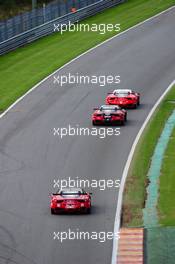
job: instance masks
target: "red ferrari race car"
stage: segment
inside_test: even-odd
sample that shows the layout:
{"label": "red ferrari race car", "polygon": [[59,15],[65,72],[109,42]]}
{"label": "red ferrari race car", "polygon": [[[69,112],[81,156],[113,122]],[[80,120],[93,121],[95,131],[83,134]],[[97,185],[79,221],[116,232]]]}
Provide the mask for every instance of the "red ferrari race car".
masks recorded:
{"label": "red ferrari race car", "polygon": [[51,210],[51,214],[54,214],[64,212],[83,212],[89,214],[90,214],[91,210],[91,193],[88,193],[83,190],[84,189],[78,188],[65,188],[60,190],[56,193],[52,194],[51,199],[50,206]]}
{"label": "red ferrari race car", "polygon": [[128,89],[115,89],[111,94],[110,92],[106,98],[106,104],[114,105],[118,105],[125,108],[137,108],[137,107],[140,103],[140,94]]}
{"label": "red ferrari race car", "polygon": [[95,111],[92,115],[92,123],[93,125],[97,125],[114,124],[112,125],[119,124],[124,125],[127,120],[127,114],[126,110],[122,109],[120,106],[116,105],[103,105],[99,108],[94,108]]}

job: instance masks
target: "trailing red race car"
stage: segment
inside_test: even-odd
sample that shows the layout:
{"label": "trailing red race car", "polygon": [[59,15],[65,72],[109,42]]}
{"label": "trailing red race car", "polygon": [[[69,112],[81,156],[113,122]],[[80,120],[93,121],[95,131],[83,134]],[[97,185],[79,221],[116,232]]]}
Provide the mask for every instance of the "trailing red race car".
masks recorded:
{"label": "trailing red race car", "polygon": [[127,114],[126,110],[122,109],[120,106],[116,105],[103,105],[99,108],[94,108],[95,112],[92,115],[92,124],[95,125],[113,124],[119,124],[124,125],[127,120]]}
{"label": "trailing red race car", "polygon": [[137,108],[137,107],[140,103],[140,94],[128,89],[115,89],[111,94],[110,92],[106,98],[106,104],[114,105],[118,105],[125,108]]}
{"label": "trailing red race car", "polygon": [[64,212],[81,212],[88,213],[88,215],[91,211],[91,193],[88,193],[83,190],[84,189],[78,188],[65,188],[60,190],[56,193],[52,194],[51,199],[50,207],[51,209],[51,214],[54,214]]}

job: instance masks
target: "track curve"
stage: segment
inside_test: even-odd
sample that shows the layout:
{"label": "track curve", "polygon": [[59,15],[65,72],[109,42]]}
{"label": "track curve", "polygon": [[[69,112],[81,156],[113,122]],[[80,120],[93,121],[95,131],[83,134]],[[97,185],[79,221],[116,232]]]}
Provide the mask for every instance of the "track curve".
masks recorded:
{"label": "track curve", "polygon": [[16,105],[0,120],[0,220],[0,260],[1,264],[10,263],[36,264],[61,263],[87,263],[106,264],[111,262],[112,241],[101,243],[94,241],[68,241],[61,243],[53,239],[53,231],[66,231],[69,227],[73,230],[90,231],[113,231],[117,198],[117,189],[103,191],[95,190],[93,196],[93,206],[92,215],[71,215],[51,216],[49,209],[49,192],[53,190],[53,180],[59,178],[74,177],[93,179],[113,179],[120,178],[132,144],[140,128],[152,107],[174,78],[175,70],[175,8],[111,40],[86,54],[59,71],[59,75],[69,72],[73,74],[79,73],[93,75],[121,75],[121,83],[120,87],[133,89],[141,93],[142,103],[138,110],[128,111],[128,124],[121,128],[121,135],[109,137],[102,139],[93,136],[79,137],[66,137],[61,140],[53,136],[52,129],[56,127],[65,127],[69,124],[73,126],[91,127],[90,115],[93,108],[103,103],[107,92],[113,90],[114,86],[100,87],[96,85],[90,86],[75,85],[59,88],[53,85],[53,76],[48,79]]}

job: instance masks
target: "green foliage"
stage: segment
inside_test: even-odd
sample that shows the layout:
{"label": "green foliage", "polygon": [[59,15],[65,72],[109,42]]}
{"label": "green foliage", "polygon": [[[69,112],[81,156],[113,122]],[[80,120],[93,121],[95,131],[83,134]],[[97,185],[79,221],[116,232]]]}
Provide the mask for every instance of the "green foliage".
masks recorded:
{"label": "green foliage", "polygon": [[[19,14],[24,12],[29,11],[32,9],[32,0],[0,0],[0,20],[4,20]],[[46,4],[53,1],[54,0],[35,0],[37,4],[36,7],[40,7],[44,4],[42,3],[46,3]],[[57,1],[62,1],[60,0],[59,0]]]}
{"label": "green foliage", "polygon": [[0,0],[0,6],[1,4],[4,8],[8,9],[12,8],[16,5],[16,1],[14,0]]}

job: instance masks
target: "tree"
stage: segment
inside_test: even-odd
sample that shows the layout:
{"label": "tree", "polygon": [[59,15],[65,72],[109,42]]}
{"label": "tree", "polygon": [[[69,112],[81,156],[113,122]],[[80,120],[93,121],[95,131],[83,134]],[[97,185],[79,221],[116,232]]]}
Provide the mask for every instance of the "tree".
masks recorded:
{"label": "tree", "polygon": [[2,5],[6,8],[10,8],[14,6],[15,4],[15,0],[0,0],[0,5]]}

